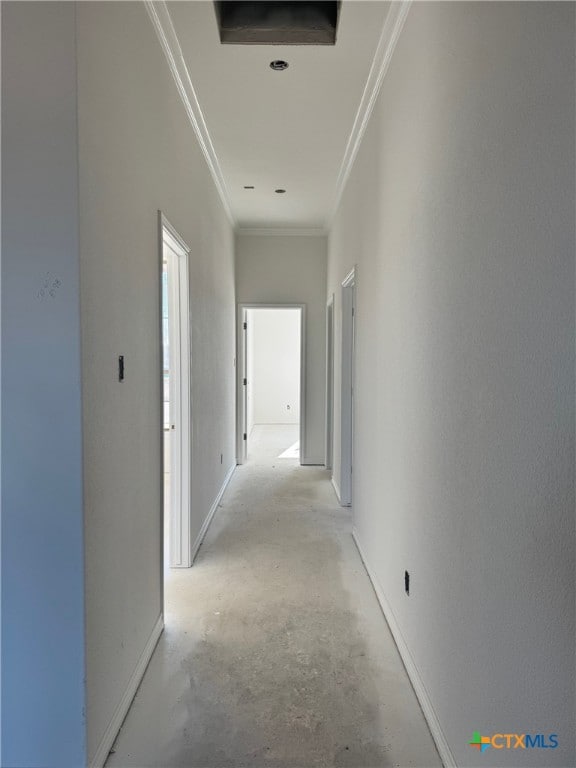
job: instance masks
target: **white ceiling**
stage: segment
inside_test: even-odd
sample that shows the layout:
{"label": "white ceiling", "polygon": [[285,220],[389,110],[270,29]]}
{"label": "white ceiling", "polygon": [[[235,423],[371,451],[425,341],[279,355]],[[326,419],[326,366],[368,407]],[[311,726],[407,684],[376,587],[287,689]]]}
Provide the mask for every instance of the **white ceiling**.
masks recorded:
{"label": "white ceiling", "polygon": [[[213,2],[206,0],[168,2],[168,9],[220,169],[233,217],[241,228],[320,228],[325,226],[333,210],[339,174],[389,6],[387,2],[343,0],[336,46],[253,46],[220,44]],[[274,58],[289,61],[289,69],[277,73],[268,65]],[[286,194],[275,194],[277,188],[287,189]],[[255,190],[245,190],[243,185],[253,185]]]}

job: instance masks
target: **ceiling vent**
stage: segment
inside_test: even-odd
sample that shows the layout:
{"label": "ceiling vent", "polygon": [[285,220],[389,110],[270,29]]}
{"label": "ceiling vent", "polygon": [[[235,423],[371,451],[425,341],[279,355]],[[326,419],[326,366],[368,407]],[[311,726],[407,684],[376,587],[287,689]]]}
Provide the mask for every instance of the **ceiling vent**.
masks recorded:
{"label": "ceiling vent", "polygon": [[263,45],[335,45],[340,5],[340,1],[320,0],[257,0],[253,1],[237,0],[214,0],[221,44]]}

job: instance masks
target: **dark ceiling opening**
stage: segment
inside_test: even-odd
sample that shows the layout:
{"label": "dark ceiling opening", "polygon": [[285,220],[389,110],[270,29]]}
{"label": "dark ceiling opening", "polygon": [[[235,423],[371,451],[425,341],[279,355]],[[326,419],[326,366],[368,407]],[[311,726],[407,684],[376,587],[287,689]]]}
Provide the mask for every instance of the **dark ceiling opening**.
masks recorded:
{"label": "dark ceiling opening", "polygon": [[340,5],[340,0],[215,0],[214,4],[218,23],[221,43],[228,44],[259,45],[281,44],[286,45],[335,45]]}

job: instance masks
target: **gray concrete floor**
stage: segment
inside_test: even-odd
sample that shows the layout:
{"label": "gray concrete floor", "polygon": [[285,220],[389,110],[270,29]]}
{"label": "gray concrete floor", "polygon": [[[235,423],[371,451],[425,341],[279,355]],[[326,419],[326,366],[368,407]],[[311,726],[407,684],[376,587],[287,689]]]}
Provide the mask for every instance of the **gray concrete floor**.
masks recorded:
{"label": "gray concrete floor", "polygon": [[277,457],[297,439],[293,428],[256,427],[251,443],[249,463],[237,468],[192,569],[170,571],[166,585],[166,627],[106,766],[120,768],[229,768],[269,766],[273,768],[417,766],[427,768],[442,765],[351,536],[351,512],[338,506],[327,471],[320,467],[299,467],[297,460]]}

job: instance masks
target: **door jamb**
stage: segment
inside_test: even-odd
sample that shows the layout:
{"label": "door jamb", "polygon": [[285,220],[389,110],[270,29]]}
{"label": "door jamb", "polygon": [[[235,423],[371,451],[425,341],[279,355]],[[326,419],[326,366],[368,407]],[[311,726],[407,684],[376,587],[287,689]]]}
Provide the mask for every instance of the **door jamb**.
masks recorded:
{"label": "door jamb", "polygon": [[[179,402],[180,406],[178,416],[180,440],[180,508],[178,518],[179,543],[174,547],[173,531],[177,529],[174,524],[170,524],[170,567],[186,568],[192,566],[191,539],[191,457],[192,435],[191,412],[191,354],[190,331],[189,272],[189,247],[163,213],[159,210],[160,271],[164,254],[164,244],[166,240],[177,257],[176,261],[178,282],[177,286],[180,312],[179,321],[180,349],[179,380]],[[161,505],[162,579],[164,568],[164,476],[163,443],[164,439],[163,416],[161,422],[162,455],[162,498]],[[161,390],[162,405],[161,409],[163,414],[163,364],[160,368],[162,385]],[[176,510],[170,506],[171,523],[175,521]],[[172,497],[174,478],[171,471],[170,484],[170,492]],[[163,354],[162,333],[160,337],[161,354]],[[171,450],[171,459],[175,453]],[[162,311],[160,321],[162,326]]]}

